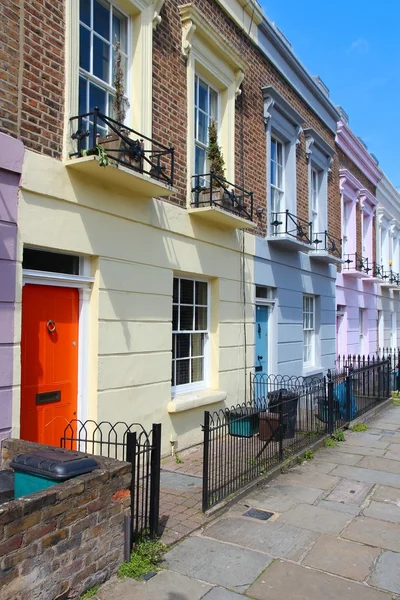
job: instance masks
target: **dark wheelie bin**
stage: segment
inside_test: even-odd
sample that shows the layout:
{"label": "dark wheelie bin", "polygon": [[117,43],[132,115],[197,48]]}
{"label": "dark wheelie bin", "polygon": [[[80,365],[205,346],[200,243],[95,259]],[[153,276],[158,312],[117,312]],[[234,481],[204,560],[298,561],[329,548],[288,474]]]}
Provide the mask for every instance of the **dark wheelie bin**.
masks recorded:
{"label": "dark wheelie bin", "polygon": [[[291,391],[284,388],[268,393],[268,410],[273,413],[279,413],[282,409],[282,429],[281,429],[284,439],[289,439],[295,436],[297,421],[297,409],[299,397],[297,392]],[[283,406],[280,408],[280,403]]]}

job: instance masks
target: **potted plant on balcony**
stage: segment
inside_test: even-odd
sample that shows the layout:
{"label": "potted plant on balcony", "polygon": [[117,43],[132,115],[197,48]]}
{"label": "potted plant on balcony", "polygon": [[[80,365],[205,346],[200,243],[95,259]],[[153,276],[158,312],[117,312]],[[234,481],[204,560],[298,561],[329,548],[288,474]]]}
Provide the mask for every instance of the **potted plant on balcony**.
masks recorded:
{"label": "potted plant on balcony", "polygon": [[[134,140],[130,143],[126,142],[122,137],[115,132],[111,130],[107,135],[99,138],[97,144],[101,148],[112,153],[110,158],[116,158],[129,163],[132,167],[141,171],[143,170],[143,151],[144,145],[142,140]],[[116,37],[114,46],[115,50],[114,75],[114,82],[115,94],[113,100],[113,117],[118,124],[114,126],[116,130],[126,138],[129,138],[129,131],[123,127],[126,116],[126,109],[129,108],[129,102],[125,96],[124,83],[124,72],[122,64],[122,55],[119,41]]]}
{"label": "potted plant on balcony", "polygon": [[[234,196],[234,192],[229,192],[228,188],[224,180],[225,176],[225,163],[221,149],[218,140],[218,134],[216,121],[213,119],[210,124],[208,130],[208,140],[209,138],[207,153],[207,157],[210,163],[210,172],[223,180],[219,186],[213,187],[212,194],[213,199],[220,201],[222,207],[232,210],[234,207],[232,197]],[[205,190],[205,194],[209,196],[209,190]]]}

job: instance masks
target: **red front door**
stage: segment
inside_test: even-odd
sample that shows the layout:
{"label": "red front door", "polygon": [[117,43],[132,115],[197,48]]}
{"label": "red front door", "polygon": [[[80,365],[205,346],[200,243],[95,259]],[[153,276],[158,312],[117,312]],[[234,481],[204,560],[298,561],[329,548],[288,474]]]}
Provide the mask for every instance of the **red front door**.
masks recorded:
{"label": "red front door", "polygon": [[20,438],[56,446],[60,446],[60,439],[68,422],[76,417],[77,405],[78,359],[78,330],[79,296],[78,289],[26,284],[23,289],[22,303],[21,376],[21,429]]}

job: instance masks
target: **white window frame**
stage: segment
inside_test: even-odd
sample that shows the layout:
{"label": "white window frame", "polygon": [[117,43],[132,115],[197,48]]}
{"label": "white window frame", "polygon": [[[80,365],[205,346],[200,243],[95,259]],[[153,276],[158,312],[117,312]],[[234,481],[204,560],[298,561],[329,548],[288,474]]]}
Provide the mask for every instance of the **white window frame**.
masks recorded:
{"label": "white window frame", "polygon": [[319,220],[319,205],[320,183],[320,179],[321,173],[312,163],[310,170],[310,218],[312,225],[312,229],[313,237],[316,233],[320,233]]}
{"label": "white window frame", "polygon": [[[269,167],[270,186],[271,190],[270,195],[270,201],[271,213],[276,213],[278,214],[284,212],[286,208],[285,203],[285,145],[279,137],[272,134],[270,142],[270,154]],[[275,172],[275,180],[279,181],[279,169],[281,169],[281,188],[276,184],[272,184],[272,172],[273,168]],[[277,160],[274,162],[272,155],[272,146],[274,142],[276,146],[276,154]],[[275,193],[280,196],[278,206],[275,205],[274,198]],[[278,146],[281,150],[281,165],[278,160]]]}
{"label": "white window frame", "polygon": [[[183,332],[172,329],[172,345],[174,342],[174,334],[185,333],[189,333],[204,334],[204,344],[203,357],[204,355],[203,379],[198,382],[175,385],[172,382],[171,389],[172,397],[192,391],[208,388],[210,380],[210,337],[211,315],[211,282],[205,278],[197,277],[192,277],[178,274],[174,274],[173,280],[174,279],[205,283],[207,284],[207,330],[188,330]],[[178,360],[171,357],[171,373],[172,371],[172,362]],[[178,306],[180,306],[180,299],[178,296]],[[172,306],[175,305],[172,298]],[[195,318],[195,314],[193,314],[193,318]]]}
{"label": "white window frame", "polygon": [[[127,78],[126,93],[129,100],[132,96],[132,74],[135,73],[135,100],[127,111],[125,123],[145,136],[152,138],[152,105],[153,37],[153,19],[159,17],[152,0],[129,0],[129,2],[113,0],[113,3],[120,12],[129,18],[127,33],[127,45],[128,63],[126,71]],[[71,138],[76,123],[70,123],[70,117],[79,115],[79,75],[80,71],[79,62],[79,0],[66,0],[66,24],[67,28],[66,45],[66,86],[64,120],[64,159],[68,159],[70,152],[76,151],[76,145]]]}
{"label": "white window frame", "polygon": [[359,308],[359,354],[361,355],[365,354],[364,348],[365,344],[365,309],[363,308]]}
{"label": "white window frame", "polygon": [[[194,121],[194,147],[193,158],[192,173],[195,175],[205,174],[209,172],[209,161],[207,157],[208,143],[208,128],[213,118],[216,122],[218,137],[220,140],[220,115],[221,111],[220,104],[220,91],[214,86],[202,75],[196,72],[195,75],[195,81],[194,104],[193,108],[195,116]],[[203,144],[198,138],[197,134],[198,126],[198,118],[196,118],[196,114],[198,115],[199,111],[204,112],[197,104],[196,101],[198,94],[199,80],[208,87],[208,96],[211,89],[217,96],[216,117],[212,116],[210,111],[206,114],[208,122],[207,129],[207,144]],[[196,148],[197,146],[206,152],[205,167],[202,173],[196,173]],[[205,186],[207,182],[200,182]]]}
{"label": "white window frame", "polygon": [[[314,295],[304,294],[303,297],[303,366],[305,368],[314,366],[315,362],[315,337],[316,333],[315,320],[315,306],[316,304]],[[306,348],[310,348],[309,355],[309,359],[307,359],[308,352],[306,352]]]}

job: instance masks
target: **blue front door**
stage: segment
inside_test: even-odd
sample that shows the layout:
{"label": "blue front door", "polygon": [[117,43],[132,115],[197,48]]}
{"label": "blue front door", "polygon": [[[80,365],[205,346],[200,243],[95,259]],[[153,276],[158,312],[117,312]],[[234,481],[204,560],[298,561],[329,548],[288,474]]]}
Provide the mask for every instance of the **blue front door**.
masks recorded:
{"label": "blue front door", "polygon": [[256,305],[256,329],[255,336],[256,340],[255,345],[255,373],[259,376],[263,375],[268,376],[268,306]]}

